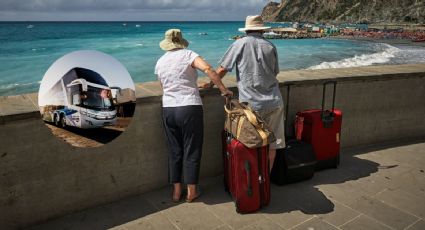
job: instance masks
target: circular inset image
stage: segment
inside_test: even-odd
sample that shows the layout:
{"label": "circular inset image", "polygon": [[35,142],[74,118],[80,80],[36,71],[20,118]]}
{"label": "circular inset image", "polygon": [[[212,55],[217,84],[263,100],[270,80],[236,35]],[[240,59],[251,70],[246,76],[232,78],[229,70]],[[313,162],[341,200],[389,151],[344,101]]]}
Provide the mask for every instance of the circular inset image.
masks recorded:
{"label": "circular inset image", "polygon": [[77,51],[68,54],[57,60],[46,72],[40,86],[38,99],[41,116],[48,128],[59,138],[76,147],[98,147],[108,143],[120,135],[127,128],[134,113],[136,99],[135,92],[135,87],[131,77],[127,70],[121,63],[111,56],[97,51]]}

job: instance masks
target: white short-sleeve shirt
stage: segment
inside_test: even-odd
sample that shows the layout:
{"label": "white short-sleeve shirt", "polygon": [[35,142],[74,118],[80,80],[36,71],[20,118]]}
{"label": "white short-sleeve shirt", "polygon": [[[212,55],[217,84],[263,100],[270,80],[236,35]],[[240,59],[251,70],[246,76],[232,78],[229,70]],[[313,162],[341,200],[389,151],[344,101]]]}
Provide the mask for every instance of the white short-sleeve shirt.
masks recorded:
{"label": "white short-sleeve shirt", "polygon": [[196,69],[192,67],[192,63],[199,55],[191,50],[185,49],[181,49],[179,50],[166,52],[157,62],[155,69],[155,73],[162,85],[163,89],[163,107],[176,107],[192,105],[202,105],[202,102],[197,84],[198,73]]}

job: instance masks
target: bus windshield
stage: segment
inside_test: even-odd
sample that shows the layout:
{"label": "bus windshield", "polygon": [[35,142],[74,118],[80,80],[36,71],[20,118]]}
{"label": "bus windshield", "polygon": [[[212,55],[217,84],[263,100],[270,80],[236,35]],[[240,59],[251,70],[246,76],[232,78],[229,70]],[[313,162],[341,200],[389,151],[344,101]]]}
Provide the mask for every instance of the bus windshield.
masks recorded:
{"label": "bus windshield", "polygon": [[87,108],[98,110],[113,110],[114,108],[112,103],[112,99],[111,90],[107,89],[96,88],[91,86],[88,86],[88,88],[87,92],[83,92],[82,95],[82,105]]}

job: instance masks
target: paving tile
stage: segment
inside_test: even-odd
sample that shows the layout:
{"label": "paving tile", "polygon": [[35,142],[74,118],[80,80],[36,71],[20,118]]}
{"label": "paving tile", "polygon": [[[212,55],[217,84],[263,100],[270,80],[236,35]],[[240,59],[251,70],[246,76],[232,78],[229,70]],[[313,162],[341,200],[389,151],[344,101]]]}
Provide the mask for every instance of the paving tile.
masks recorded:
{"label": "paving tile", "polygon": [[300,225],[299,225],[292,229],[295,230],[326,230],[339,229],[323,221],[316,217]]}
{"label": "paving tile", "polygon": [[285,229],[281,227],[272,221],[267,219],[266,219],[256,222],[253,224],[243,228],[243,230],[276,230],[283,229],[281,230]]}
{"label": "paving tile", "polygon": [[338,202],[334,201],[334,211],[330,212],[330,213],[318,215],[319,219],[324,220],[329,223],[335,226],[340,226],[345,223],[353,219],[359,215],[360,213]]}
{"label": "paving tile", "polygon": [[272,203],[277,199],[285,199],[296,206],[301,211],[306,214],[321,214],[328,213],[333,211],[334,205],[326,196],[326,195],[317,188],[307,182],[292,184],[287,186],[277,187],[272,189]]}
{"label": "paving tile", "polygon": [[[256,222],[266,218],[260,212],[256,213],[248,214],[240,214],[236,212],[235,205],[233,201],[229,201],[224,203],[210,200],[209,203],[208,209],[216,215],[222,221],[229,226],[234,229],[239,229],[251,225]],[[226,196],[227,196],[224,191],[220,192]]]}
{"label": "paving tile", "polygon": [[409,192],[418,196],[425,196],[425,176],[423,172],[419,169],[414,169],[406,173],[402,173],[398,175],[396,175],[390,178],[388,177],[385,178],[379,177],[381,180],[385,181],[386,184],[388,189],[394,189],[392,190],[400,189]]}
{"label": "paving tile", "polygon": [[395,190],[390,189],[375,196],[375,198],[379,200],[392,206],[422,218],[425,218],[425,201],[424,197],[419,197],[408,192],[399,189]]}
{"label": "paving tile", "polygon": [[178,203],[174,203],[171,199],[172,187],[170,186],[166,186],[166,187],[144,194],[144,195],[149,203],[159,211],[162,210],[179,205]]}
{"label": "paving tile", "polygon": [[63,217],[32,228],[34,230],[57,230],[55,229],[80,230],[104,229],[113,227],[122,228],[126,224],[135,220],[142,218],[155,212],[155,209],[141,196],[137,196],[120,201],[107,205],[94,208],[81,212]]}
{"label": "paving tile", "polygon": [[[309,215],[302,212],[300,208],[288,201],[291,199],[286,197],[281,193],[283,192],[278,193],[276,190],[272,189],[272,200],[270,204],[261,211],[266,218],[276,223],[281,226],[285,229],[289,229],[306,221],[314,217],[314,215]],[[279,196],[279,198],[274,198],[278,196],[275,194],[279,194]]]}
{"label": "paving tile", "polygon": [[391,227],[395,229],[403,229],[405,228],[417,220],[417,218],[396,208],[390,206],[376,199],[365,196],[360,197],[355,204],[348,205],[352,208],[368,216],[377,220],[382,223]]}
{"label": "paving tile", "polygon": [[388,188],[388,185],[386,180],[381,180],[371,176],[372,177],[363,178],[356,181],[352,182],[352,186],[356,188],[359,188],[362,192],[362,194],[369,196],[375,196],[375,195],[384,191]]}
{"label": "paving tile", "polygon": [[206,206],[201,203],[185,203],[180,205],[167,209],[162,212],[170,221],[181,229],[213,229],[224,224],[221,220],[208,210]]}
{"label": "paving tile", "polygon": [[344,225],[339,227],[340,229],[345,230],[389,230],[392,229],[384,225],[373,219],[363,215],[362,215],[357,218]]}
{"label": "paving tile", "polygon": [[169,221],[163,214],[159,213],[155,213],[139,220],[134,221],[130,223],[124,225],[119,227],[123,227],[127,230],[132,230],[149,229],[168,230],[172,230],[179,229]]}
{"label": "paving tile", "polygon": [[335,200],[343,204],[348,205],[356,202],[358,201],[356,200],[365,195],[361,189],[357,187],[355,187],[353,183],[346,182],[346,183],[339,184],[323,185],[319,186],[320,189],[323,193],[328,199]]}
{"label": "paving tile", "polygon": [[425,228],[425,221],[423,220],[421,220],[415,223],[411,226],[406,229],[407,230],[424,230]]}
{"label": "paving tile", "polygon": [[291,197],[290,202],[301,208],[301,211],[306,214],[322,214],[329,213],[334,211],[334,206],[333,202],[326,197],[322,192],[315,188],[312,188],[310,191],[306,192],[299,191],[295,196],[295,194]]}
{"label": "paving tile", "polygon": [[227,225],[222,225],[218,227],[213,230],[232,230],[232,228]]}
{"label": "paving tile", "polygon": [[57,219],[29,229],[103,229],[107,228],[118,229],[268,229],[361,229],[425,229],[424,216],[425,198],[424,143],[393,148],[376,151],[370,148],[365,148],[361,151],[347,152],[342,157],[343,163],[339,169],[318,172],[312,180],[280,187],[272,185],[272,199],[270,205],[256,213],[243,215],[236,213],[234,204],[230,197],[223,189],[221,176],[213,178],[202,180],[203,196],[196,202],[191,204],[183,203],[175,204],[170,199],[171,187],[167,187],[133,198],[128,198],[112,204],[95,208]]}

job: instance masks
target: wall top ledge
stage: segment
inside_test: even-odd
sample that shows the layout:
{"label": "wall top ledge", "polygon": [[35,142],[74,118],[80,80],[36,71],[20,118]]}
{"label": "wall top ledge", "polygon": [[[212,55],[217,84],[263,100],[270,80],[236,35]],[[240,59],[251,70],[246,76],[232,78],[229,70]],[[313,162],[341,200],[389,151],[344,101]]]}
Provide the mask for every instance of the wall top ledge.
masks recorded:
{"label": "wall top ledge", "polygon": [[[403,65],[392,65],[374,66],[334,69],[312,70],[304,70],[282,71],[277,77],[281,85],[301,85],[320,84],[327,81],[334,80],[339,82],[350,81],[375,81],[396,79],[405,78],[410,78],[425,77],[425,64],[405,64]],[[34,118],[40,118],[37,100],[37,93],[26,94],[10,96],[0,96],[0,125],[4,124],[11,121]],[[136,84],[136,91],[137,103],[144,103],[161,102],[162,90],[158,81],[152,82],[140,83]],[[237,85],[235,77],[231,76],[223,79],[224,84],[228,87],[235,90]],[[218,94],[218,89],[211,90],[201,90],[201,96],[212,95]],[[199,83],[209,82],[207,78],[200,78]]]}

